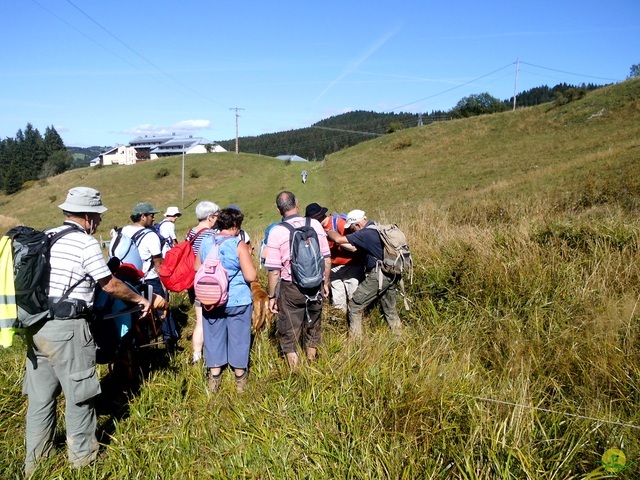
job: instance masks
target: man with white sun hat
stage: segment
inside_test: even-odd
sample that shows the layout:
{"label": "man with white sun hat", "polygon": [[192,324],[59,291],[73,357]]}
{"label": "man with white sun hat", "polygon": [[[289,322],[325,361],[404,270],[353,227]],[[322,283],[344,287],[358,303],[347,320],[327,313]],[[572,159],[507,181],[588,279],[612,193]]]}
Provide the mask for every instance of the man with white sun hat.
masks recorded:
{"label": "man with white sun hat", "polygon": [[169,206],[164,214],[164,218],[157,226],[157,230],[163,242],[162,256],[164,257],[169,249],[178,244],[175,225],[176,220],[182,215],[177,206]]}
{"label": "man with white sun hat", "polygon": [[23,391],[28,396],[25,471],[27,477],[34,471],[38,462],[53,452],[56,424],[57,397],[64,391],[66,433],[69,460],[73,467],[82,467],[95,461],[99,446],[95,435],[97,420],[93,400],[101,391],[96,367],[96,346],[87,321],[93,306],[95,286],[99,284],[105,292],[119,299],[141,305],[143,316],[150,310],[149,302],[111,274],[97,240],[92,236],[100,224],[107,209],[102,203],[100,192],[90,187],[76,187],[69,190],[66,201],[58,206],[65,216],[64,225],[45,231],[53,236],[60,232],[50,249],[50,276],[48,290],[50,316],[26,329],[27,357]]}

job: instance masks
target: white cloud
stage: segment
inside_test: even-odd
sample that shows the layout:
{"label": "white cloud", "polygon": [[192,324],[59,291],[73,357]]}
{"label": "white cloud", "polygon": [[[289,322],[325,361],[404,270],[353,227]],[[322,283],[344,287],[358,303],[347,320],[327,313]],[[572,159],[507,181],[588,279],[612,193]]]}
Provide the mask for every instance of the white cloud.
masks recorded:
{"label": "white cloud", "polygon": [[140,125],[127,129],[123,130],[119,133],[130,135],[135,135],[139,136],[146,135],[183,135],[192,134],[200,130],[206,130],[211,129],[211,122],[208,120],[184,120],[168,126],[145,124]]}

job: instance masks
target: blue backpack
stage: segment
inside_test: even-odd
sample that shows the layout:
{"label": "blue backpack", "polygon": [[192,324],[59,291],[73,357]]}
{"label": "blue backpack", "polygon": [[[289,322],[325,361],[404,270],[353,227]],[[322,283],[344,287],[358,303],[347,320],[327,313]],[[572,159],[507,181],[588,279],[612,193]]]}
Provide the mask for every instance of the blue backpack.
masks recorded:
{"label": "blue backpack", "polygon": [[331,216],[332,226],[332,230],[337,231],[338,231],[338,226],[337,222],[338,218],[341,218],[347,222],[348,218],[347,214],[341,213],[332,213]]}
{"label": "blue backpack", "polygon": [[164,220],[159,223],[157,223],[153,224],[153,229],[160,239],[161,245],[162,250],[166,244],[170,249],[173,245],[173,243],[171,239],[163,236],[160,231],[160,228],[162,224],[168,221],[169,220]]}
{"label": "blue backpack", "polygon": [[323,282],[324,274],[324,258],[321,252],[317,234],[311,225],[311,219],[307,217],[304,224],[297,228],[286,222],[279,223],[286,227],[290,232],[290,251],[292,282],[302,289],[309,290],[314,290],[319,288]]}

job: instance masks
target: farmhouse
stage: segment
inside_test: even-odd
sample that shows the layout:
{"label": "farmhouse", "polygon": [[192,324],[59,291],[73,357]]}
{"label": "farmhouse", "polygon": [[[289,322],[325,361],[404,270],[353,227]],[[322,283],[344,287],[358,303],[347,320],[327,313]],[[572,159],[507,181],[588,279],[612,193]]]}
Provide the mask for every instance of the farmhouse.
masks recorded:
{"label": "farmhouse", "polygon": [[172,135],[170,136],[144,136],[138,137],[130,141],[128,145],[118,145],[100,154],[100,159],[103,165],[111,165],[115,164],[124,165],[130,165],[149,160],[154,160],[160,157],[184,154],[192,154],[226,152],[226,150],[218,144],[210,141],[202,137],[194,137],[190,136],[186,137]]}

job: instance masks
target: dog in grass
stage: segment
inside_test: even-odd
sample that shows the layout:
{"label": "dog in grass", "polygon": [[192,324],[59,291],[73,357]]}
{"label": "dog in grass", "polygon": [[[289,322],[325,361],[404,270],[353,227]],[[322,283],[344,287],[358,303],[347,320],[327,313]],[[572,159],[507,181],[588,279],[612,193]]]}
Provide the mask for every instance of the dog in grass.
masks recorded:
{"label": "dog in grass", "polygon": [[269,303],[268,294],[260,284],[259,282],[255,281],[251,283],[251,287],[253,302],[252,325],[255,331],[259,331],[265,324],[269,327],[271,320],[271,313],[269,309]]}

